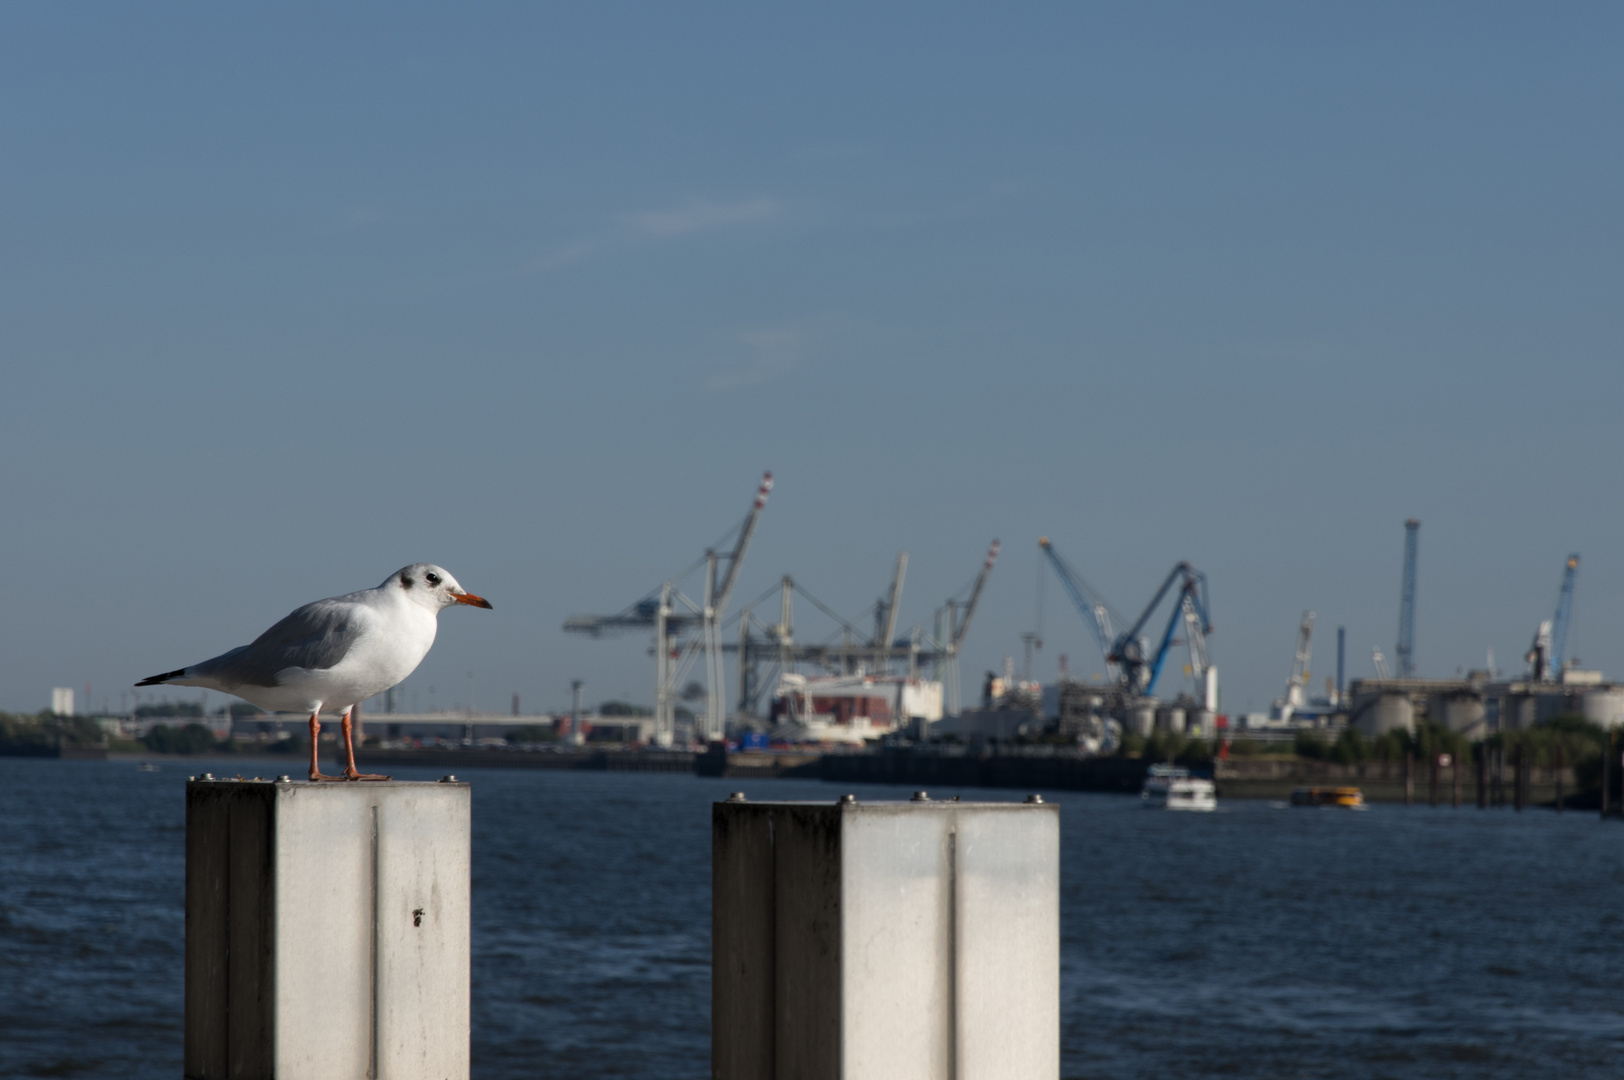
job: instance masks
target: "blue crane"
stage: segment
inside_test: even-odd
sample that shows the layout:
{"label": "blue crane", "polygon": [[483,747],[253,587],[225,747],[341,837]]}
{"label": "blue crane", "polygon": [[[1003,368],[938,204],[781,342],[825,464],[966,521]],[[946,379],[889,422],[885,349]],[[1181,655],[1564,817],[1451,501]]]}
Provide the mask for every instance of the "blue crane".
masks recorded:
{"label": "blue crane", "polygon": [[[1062,559],[1045,536],[1039,545],[1093,632],[1109,668],[1114,667],[1113,677],[1130,693],[1152,695],[1180,624],[1184,624],[1192,662],[1192,675],[1200,686],[1205,682],[1210,664],[1206,656],[1205,635],[1211,632],[1206,577],[1187,562],[1180,562],[1171,570],[1137,620],[1125,632],[1113,633],[1115,624],[1125,621]],[[1142,633],[1161,604],[1170,594],[1177,595],[1171,615],[1154,654],[1149,655]]]}
{"label": "blue crane", "polygon": [[[1181,621],[1185,623],[1192,654],[1192,674],[1200,684],[1205,679],[1207,666],[1204,636],[1212,630],[1208,613],[1206,577],[1187,562],[1180,562],[1172,569],[1133,626],[1118,637],[1113,657],[1126,676],[1129,685],[1148,695],[1152,694]],[[1141,632],[1177,582],[1177,599],[1154,657],[1146,660]]]}
{"label": "blue crane", "polygon": [[1420,522],[1412,517],[1405,522],[1405,541],[1398,640],[1396,651],[1400,679],[1414,678],[1415,599],[1418,555],[1418,533]]}
{"label": "blue crane", "polygon": [[1576,552],[1567,558],[1555,614],[1551,620],[1542,620],[1539,624],[1531,647],[1525,658],[1531,665],[1530,676],[1535,681],[1561,680],[1564,668],[1568,665],[1567,648],[1579,556]]}

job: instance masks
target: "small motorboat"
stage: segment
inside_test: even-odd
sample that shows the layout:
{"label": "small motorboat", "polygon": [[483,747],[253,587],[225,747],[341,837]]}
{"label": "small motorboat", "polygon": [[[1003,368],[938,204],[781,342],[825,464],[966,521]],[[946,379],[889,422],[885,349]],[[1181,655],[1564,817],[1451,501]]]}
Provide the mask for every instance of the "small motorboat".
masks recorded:
{"label": "small motorboat", "polygon": [[1213,779],[1192,776],[1187,768],[1164,765],[1155,765],[1150,768],[1141,791],[1142,804],[1145,808],[1212,812],[1216,809],[1216,789]]}
{"label": "small motorboat", "polygon": [[137,771],[146,772],[154,772],[158,771],[158,767],[149,762],[143,761],[136,766]]}
{"label": "small motorboat", "polygon": [[1337,808],[1361,810],[1367,808],[1361,790],[1357,787],[1310,787],[1296,789],[1292,792],[1290,801],[1292,806]]}

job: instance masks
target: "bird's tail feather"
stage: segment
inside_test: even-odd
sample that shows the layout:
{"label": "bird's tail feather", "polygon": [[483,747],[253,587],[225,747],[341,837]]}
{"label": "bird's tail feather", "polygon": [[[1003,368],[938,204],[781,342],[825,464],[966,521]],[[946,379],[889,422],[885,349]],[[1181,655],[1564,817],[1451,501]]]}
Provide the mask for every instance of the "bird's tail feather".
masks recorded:
{"label": "bird's tail feather", "polygon": [[163,684],[173,679],[184,677],[187,670],[184,668],[146,678],[133,685],[139,687]]}

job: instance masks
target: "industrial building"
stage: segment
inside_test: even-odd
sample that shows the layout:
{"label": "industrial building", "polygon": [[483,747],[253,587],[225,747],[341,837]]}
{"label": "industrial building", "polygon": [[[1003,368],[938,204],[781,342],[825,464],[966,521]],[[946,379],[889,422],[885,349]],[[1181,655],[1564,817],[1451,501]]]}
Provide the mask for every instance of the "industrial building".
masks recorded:
{"label": "industrial building", "polygon": [[[1415,607],[1419,521],[1410,518],[1406,523],[1398,647],[1399,673],[1390,676],[1379,649],[1372,653],[1378,677],[1353,680],[1343,701],[1340,693],[1331,695],[1334,708],[1323,714],[1323,720],[1348,724],[1363,735],[1374,737],[1393,731],[1411,731],[1420,718],[1475,740],[1503,732],[1526,730],[1560,716],[1578,716],[1608,729],[1624,726],[1624,685],[1607,680],[1600,671],[1582,669],[1568,651],[1579,556],[1573,553],[1566,559],[1554,615],[1539,623],[1525,658],[1529,666],[1525,675],[1511,678],[1486,668],[1452,679],[1428,679],[1415,676]],[[1298,669],[1305,671],[1313,616],[1306,612],[1298,650]],[[1291,685],[1300,689],[1297,668]],[[1339,686],[1342,660],[1339,641]]]}
{"label": "industrial building", "polygon": [[1605,680],[1601,672],[1569,668],[1553,679],[1499,679],[1482,670],[1457,679],[1381,678],[1355,680],[1351,683],[1348,722],[1363,735],[1374,736],[1395,730],[1413,730],[1416,719],[1425,718],[1474,740],[1505,731],[1524,730],[1562,715],[1581,716],[1606,728],[1624,726],[1624,685]]}

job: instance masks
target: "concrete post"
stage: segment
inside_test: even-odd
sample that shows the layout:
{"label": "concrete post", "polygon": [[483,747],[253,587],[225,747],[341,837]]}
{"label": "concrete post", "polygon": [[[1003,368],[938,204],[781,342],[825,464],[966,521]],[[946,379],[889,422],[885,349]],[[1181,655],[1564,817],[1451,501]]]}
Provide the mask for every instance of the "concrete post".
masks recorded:
{"label": "concrete post", "polygon": [[465,1080],[469,1075],[470,788],[464,783],[319,783],[215,780],[206,776],[187,785],[186,951],[184,1073],[189,1080],[337,1080]]}
{"label": "concrete post", "polygon": [[1053,1080],[1059,1076],[1059,831],[1057,807],[1044,804],[929,802],[861,804],[847,796],[837,804],[747,803],[736,797],[713,808],[713,938],[712,1077],[717,1080]]}

